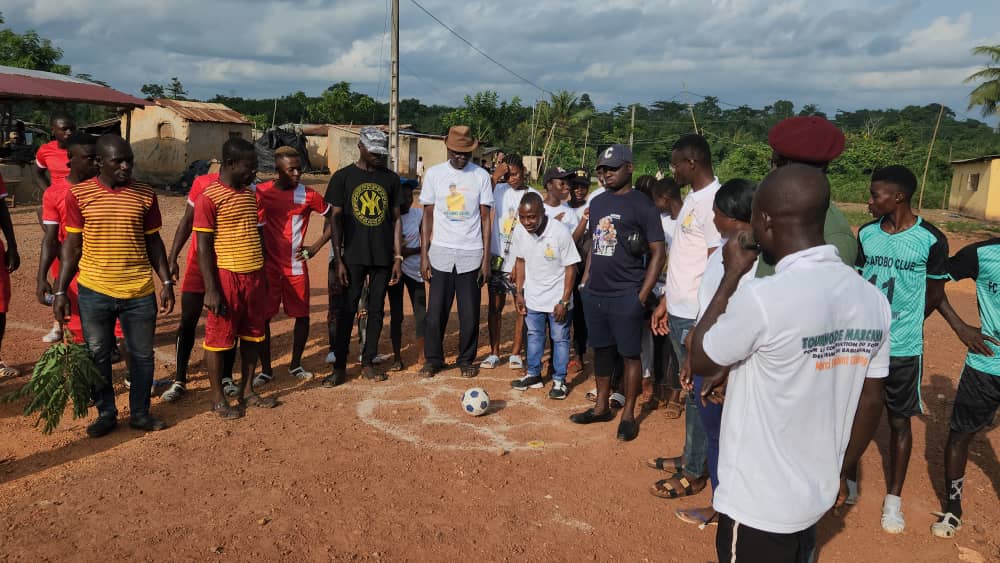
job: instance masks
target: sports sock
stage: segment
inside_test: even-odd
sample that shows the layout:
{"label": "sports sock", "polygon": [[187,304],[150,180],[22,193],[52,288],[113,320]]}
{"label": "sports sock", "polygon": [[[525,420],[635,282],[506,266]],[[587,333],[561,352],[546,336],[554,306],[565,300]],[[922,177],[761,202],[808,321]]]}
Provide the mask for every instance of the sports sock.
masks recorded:
{"label": "sports sock", "polygon": [[946,479],[948,499],[946,506],[946,512],[950,512],[960,519],[963,511],[961,504],[964,482],[964,475],[955,479]]}
{"label": "sports sock", "polygon": [[901,497],[894,495],[886,494],[883,505],[883,513],[886,513],[890,511],[897,512],[901,511]]}

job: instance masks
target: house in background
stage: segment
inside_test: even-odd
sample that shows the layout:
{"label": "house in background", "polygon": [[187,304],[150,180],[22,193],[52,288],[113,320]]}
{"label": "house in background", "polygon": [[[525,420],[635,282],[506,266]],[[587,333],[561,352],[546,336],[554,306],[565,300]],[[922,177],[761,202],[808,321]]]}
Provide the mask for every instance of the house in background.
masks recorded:
{"label": "house in background", "polygon": [[131,142],[135,157],[135,178],[156,185],[170,184],[178,180],[189,165],[196,160],[221,159],[221,147],[229,138],[240,137],[252,142],[252,124],[241,114],[222,104],[164,99],[155,99],[149,106],[133,109],[131,116]]}
{"label": "house in background", "polygon": [[985,220],[1000,221],[1000,155],[990,155],[976,158],[952,161],[953,175],[948,209],[964,215]]}

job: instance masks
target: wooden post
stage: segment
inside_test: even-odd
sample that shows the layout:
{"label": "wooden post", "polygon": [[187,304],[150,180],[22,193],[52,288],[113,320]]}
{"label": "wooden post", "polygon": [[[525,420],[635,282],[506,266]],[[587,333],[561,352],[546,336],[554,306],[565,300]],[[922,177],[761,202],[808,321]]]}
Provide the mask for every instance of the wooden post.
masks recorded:
{"label": "wooden post", "polygon": [[[946,184],[943,194],[941,209],[943,210],[948,209],[948,198],[951,186],[951,182]],[[949,149],[948,163],[950,164],[952,160],[952,147],[950,144]]]}
{"label": "wooden post", "polygon": [[933,131],[926,160],[921,183],[920,192],[918,199],[918,213],[922,212],[922,203],[924,191],[926,183],[926,179],[936,137],[943,113],[944,108],[943,104],[939,104],[940,106],[939,114]]}
{"label": "wooden post", "polygon": [[126,125],[125,140],[128,144],[130,142],[131,124],[131,115],[133,108],[126,108],[125,113]]}
{"label": "wooden post", "polygon": [[391,14],[392,20],[391,59],[391,83],[389,129],[389,147],[390,169],[398,174],[402,170],[399,161],[399,42],[399,0],[392,0],[392,10]]}
{"label": "wooden post", "polygon": [[581,168],[585,166],[585,159],[589,137],[590,120],[588,120],[586,129],[585,133],[585,137],[583,149],[581,156]]}
{"label": "wooden post", "polygon": [[631,120],[630,127],[629,144],[629,148],[632,149],[633,145],[634,138],[635,116],[636,104],[633,104],[631,110]]}

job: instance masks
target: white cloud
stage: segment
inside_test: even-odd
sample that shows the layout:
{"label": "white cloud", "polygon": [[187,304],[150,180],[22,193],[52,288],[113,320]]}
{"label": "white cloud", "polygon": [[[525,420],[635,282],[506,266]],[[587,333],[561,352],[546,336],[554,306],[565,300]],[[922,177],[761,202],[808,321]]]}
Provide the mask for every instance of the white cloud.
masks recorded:
{"label": "white cloud", "polygon": [[[1000,35],[987,25],[1000,15],[1000,3],[976,0],[941,5],[910,0],[785,0],[713,0],[705,3],[686,0],[532,0],[484,1],[421,0],[422,4],[472,42],[520,74],[550,90],[569,89],[587,93],[600,104],[644,102],[673,97],[683,82],[692,91],[716,95],[729,103],[761,105],[783,97],[799,104],[818,103],[828,110],[871,103],[891,106],[942,101],[963,110],[969,87],[961,81],[982,62],[968,55],[972,45],[1000,43]],[[144,82],[164,82],[177,75],[195,97],[209,97],[219,92],[262,98],[302,90],[314,94],[342,79],[373,95],[386,92],[386,2],[327,0],[157,0],[5,0],[2,10],[8,25],[20,31],[32,27],[65,49],[65,62],[134,94]],[[441,103],[459,103],[463,95],[488,88],[529,101],[546,96],[480,56],[408,2],[402,4],[401,49],[403,96]]]}

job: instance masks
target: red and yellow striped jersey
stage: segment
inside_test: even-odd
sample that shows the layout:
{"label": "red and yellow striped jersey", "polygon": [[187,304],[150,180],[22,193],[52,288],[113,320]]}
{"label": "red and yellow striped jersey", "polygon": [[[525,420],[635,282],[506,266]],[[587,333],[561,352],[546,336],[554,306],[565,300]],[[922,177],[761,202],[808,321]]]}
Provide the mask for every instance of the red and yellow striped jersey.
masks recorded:
{"label": "red and yellow striped jersey", "polygon": [[214,243],[217,267],[236,273],[248,273],[261,269],[263,265],[263,253],[258,227],[263,226],[264,221],[255,192],[250,189],[236,190],[217,181],[206,187],[204,191],[195,204],[193,231],[214,233]]}
{"label": "red and yellow striped jersey", "polygon": [[97,292],[119,299],[127,299],[146,296],[154,292],[151,266],[146,247],[146,235],[157,233],[163,224],[157,198],[151,186],[135,182],[120,188],[108,188],[94,178],[73,186],[67,191],[65,201],[65,224],[67,233],[82,233],[82,254],[79,264],[79,283]]}

